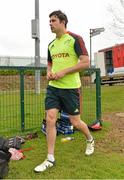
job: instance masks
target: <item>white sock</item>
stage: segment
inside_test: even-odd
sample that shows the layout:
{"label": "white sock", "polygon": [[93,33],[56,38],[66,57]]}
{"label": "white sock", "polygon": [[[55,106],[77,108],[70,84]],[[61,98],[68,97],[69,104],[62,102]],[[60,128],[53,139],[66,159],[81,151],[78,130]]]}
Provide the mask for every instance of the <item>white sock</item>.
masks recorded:
{"label": "white sock", "polygon": [[93,138],[91,135],[90,138],[87,139],[87,141],[92,142]]}
{"label": "white sock", "polygon": [[52,162],[56,161],[55,160],[54,155],[52,154],[48,154],[47,157],[48,160]]}

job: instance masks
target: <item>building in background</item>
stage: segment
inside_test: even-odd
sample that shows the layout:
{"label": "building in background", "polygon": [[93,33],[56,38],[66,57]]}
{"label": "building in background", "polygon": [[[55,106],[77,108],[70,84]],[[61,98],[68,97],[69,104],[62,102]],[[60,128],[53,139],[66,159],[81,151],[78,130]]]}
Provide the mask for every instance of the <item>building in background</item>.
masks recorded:
{"label": "building in background", "polygon": [[101,74],[101,83],[103,84],[107,84],[111,85],[118,82],[119,83],[124,83],[124,43],[120,44],[117,44],[111,47],[108,47],[104,49],[102,49],[95,53],[94,56],[95,67],[98,68],[100,68]]}

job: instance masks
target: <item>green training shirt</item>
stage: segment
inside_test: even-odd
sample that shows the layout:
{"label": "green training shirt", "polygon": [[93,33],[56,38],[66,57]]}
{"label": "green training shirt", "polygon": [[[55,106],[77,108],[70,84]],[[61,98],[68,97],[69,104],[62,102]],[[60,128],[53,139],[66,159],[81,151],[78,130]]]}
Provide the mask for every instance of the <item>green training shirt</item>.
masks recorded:
{"label": "green training shirt", "polygon": [[[81,55],[88,55],[83,39],[80,36],[70,32],[65,33],[67,34],[62,35],[62,37],[61,38],[57,38],[50,43],[48,47],[48,63],[51,63],[52,67],[52,72],[55,73],[67,68],[71,67],[77,64],[78,62],[80,54]],[[67,89],[71,89],[78,88],[81,86],[80,75],[79,77],[79,72],[75,72],[75,73],[65,75],[65,76],[57,80],[53,80],[49,81],[49,85],[58,88]]]}

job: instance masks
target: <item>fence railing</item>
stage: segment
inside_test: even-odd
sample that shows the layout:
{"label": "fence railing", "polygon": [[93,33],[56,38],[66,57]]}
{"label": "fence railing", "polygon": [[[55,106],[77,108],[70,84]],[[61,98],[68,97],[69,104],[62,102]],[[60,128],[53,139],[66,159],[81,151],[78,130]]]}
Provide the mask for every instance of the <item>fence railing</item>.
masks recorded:
{"label": "fence railing", "polygon": [[[41,125],[42,121],[45,117],[44,102],[45,94],[47,85],[46,74],[46,69],[41,67],[40,68],[30,67],[13,67],[1,66],[0,69],[0,134],[14,134],[24,132],[22,131],[41,129]],[[81,73],[81,80],[82,84],[81,89],[81,116],[83,120],[87,123],[91,123],[93,121],[97,119],[101,120],[101,100],[100,77],[100,69],[89,69]],[[36,69],[40,71],[40,93],[36,93],[35,86],[36,82],[35,73]],[[92,74],[95,78],[95,84],[92,78]]]}

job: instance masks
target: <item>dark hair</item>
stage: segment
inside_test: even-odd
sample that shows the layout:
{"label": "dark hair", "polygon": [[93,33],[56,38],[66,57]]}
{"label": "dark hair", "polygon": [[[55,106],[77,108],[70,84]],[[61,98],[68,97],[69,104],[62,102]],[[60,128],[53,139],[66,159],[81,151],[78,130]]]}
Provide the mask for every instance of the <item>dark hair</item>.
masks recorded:
{"label": "dark hair", "polygon": [[60,10],[56,10],[58,11],[53,11],[53,12],[49,14],[49,17],[53,16],[57,16],[59,18],[60,22],[63,21],[65,21],[65,28],[67,26],[68,20],[66,14],[65,14]]}

